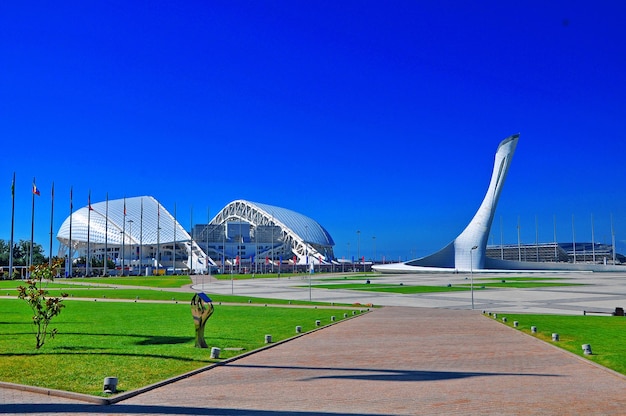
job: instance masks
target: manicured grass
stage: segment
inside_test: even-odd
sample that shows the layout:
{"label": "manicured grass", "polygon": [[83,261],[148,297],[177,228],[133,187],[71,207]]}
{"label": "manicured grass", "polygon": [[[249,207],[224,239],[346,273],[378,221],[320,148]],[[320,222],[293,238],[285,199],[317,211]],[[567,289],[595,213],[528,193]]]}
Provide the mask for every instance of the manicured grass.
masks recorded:
{"label": "manicured grass", "polygon": [[474,281],[490,281],[494,280],[503,281],[503,280],[507,282],[510,281],[536,281],[559,280],[564,280],[560,277],[502,277],[476,278],[475,276]]}
{"label": "manicured grass", "polygon": [[[195,292],[191,289],[186,292],[178,292],[150,289],[126,289],[122,288],[70,283],[65,284],[56,281],[45,284],[45,288],[49,291],[49,296],[60,296],[62,292],[68,294],[69,298],[102,299],[147,300],[168,301],[186,303],[190,302]],[[285,300],[279,299],[207,293],[214,303],[238,303],[280,305],[328,305],[328,302],[313,302],[294,300]],[[4,282],[0,289],[0,296],[17,296],[17,286],[26,285],[24,281],[17,280]],[[88,279],[88,283],[101,284],[101,282]],[[119,284],[113,281],[109,284]],[[348,304],[334,304],[339,306]]]}
{"label": "manicured grass", "polygon": [[375,274],[370,275],[366,273],[367,274],[355,275],[343,276],[339,276],[323,277],[315,280],[322,281],[342,281],[365,280],[375,280],[381,276],[377,275],[373,275]]}
{"label": "manicured grass", "polygon": [[[67,301],[66,307],[50,326],[59,329],[55,339],[48,340],[42,349],[36,350],[30,310],[24,302],[17,300],[0,300],[0,379],[5,381],[96,395],[101,395],[103,379],[108,376],[119,377],[119,392],[132,390],[205,366],[216,360],[210,359],[210,349],[194,348],[194,327],[189,304]],[[271,334],[274,342],[295,336],[295,325],[301,325],[304,332],[314,329],[316,319],[324,325],[329,324],[333,315],[339,322],[348,311],[341,309],[215,305],[215,311],[206,326],[205,337],[209,345],[221,348],[220,358],[227,358],[264,346],[265,334]]]}
{"label": "manicured grass", "polygon": [[[193,283],[189,276],[184,276],[134,276],[112,277],[82,278],[62,279],[62,280],[71,282],[98,283],[131,286],[144,286],[162,288],[178,288]],[[198,278],[202,276],[192,276]]]}
{"label": "manicured grass", "polygon": [[[458,284],[447,286],[409,285],[370,283],[320,284],[313,284],[314,288],[329,289],[360,290],[366,291],[385,292],[408,294],[442,292],[467,291],[471,290],[471,284],[468,280],[467,283]],[[488,289],[493,288],[534,288],[549,287],[572,286],[579,285],[572,283],[546,282],[538,281],[519,281],[515,280],[510,282],[498,282],[488,283],[475,281],[473,285],[474,290]]]}
{"label": "manicured grass", "polygon": [[[538,338],[618,372],[626,375],[626,318],[615,316],[574,316],[497,313],[498,319],[502,323],[501,317],[507,317],[507,325],[513,327],[514,320],[519,322],[518,330],[531,334],[531,326],[537,326],[537,333],[532,335]],[[590,344],[593,355],[583,355],[582,344]],[[557,333],[560,341],[552,341],[552,333]]]}
{"label": "manicured grass", "polygon": [[[478,282],[474,282],[474,288],[532,288],[553,287],[576,286],[580,286],[584,284],[582,284],[559,282],[551,282],[529,281],[507,281],[503,282],[496,282],[492,283]],[[470,287],[470,282],[462,285],[465,286]]]}
{"label": "manicured grass", "polygon": [[[459,286],[423,286],[417,285],[413,286],[409,285],[401,285],[354,283],[348,283],[346,284],[329,284],[313,285],[314,288],[331,289],[340,289],[369,291],[397,293],[407,294],[424,293],[442,292],[461,291],[469,291],[471,287]],[[475,287],[476,291],[479,288]]]}

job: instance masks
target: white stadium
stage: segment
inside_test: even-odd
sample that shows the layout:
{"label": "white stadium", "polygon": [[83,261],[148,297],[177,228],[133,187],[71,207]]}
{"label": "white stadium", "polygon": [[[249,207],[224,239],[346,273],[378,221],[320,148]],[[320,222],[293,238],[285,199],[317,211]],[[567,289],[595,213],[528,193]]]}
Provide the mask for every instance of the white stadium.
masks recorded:
{"label": "white stadium", "polygon": [[233,201],[225,207],[207,224],[196,224],[191,234],[177,222],[175,217],[152,196],[139,196],[130,198],[102,201],[78,209],[65,219],[56,236],[60,244],[58,256],[67,258],[66,269],[69,275],[193,273],[267,271],[282,267],[311,267],[332,264],[334,241],[328,232],[319,223],[304,215],[284,208],[241,200]]}

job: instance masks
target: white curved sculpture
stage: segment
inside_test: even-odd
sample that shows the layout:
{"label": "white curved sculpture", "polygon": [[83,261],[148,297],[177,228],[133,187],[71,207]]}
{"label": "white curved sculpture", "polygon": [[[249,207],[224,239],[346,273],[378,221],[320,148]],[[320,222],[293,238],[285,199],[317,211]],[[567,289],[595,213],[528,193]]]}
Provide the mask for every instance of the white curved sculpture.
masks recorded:
{"label": "white curved sculpture", "polygon": [[453,269],[459,271],[470,271],[470,269],[484,269],[486,260],[486,246],[495,211],[510,164],[519,138],[519,134],[515,134],[503,140],[499,145],[495,157],[494,166],[489,186],[481,205],[472,220],[461,234],[447,246],[432,255],[402,263],[372,266],[375,271],[393,273],[427,271],[449,271]]}

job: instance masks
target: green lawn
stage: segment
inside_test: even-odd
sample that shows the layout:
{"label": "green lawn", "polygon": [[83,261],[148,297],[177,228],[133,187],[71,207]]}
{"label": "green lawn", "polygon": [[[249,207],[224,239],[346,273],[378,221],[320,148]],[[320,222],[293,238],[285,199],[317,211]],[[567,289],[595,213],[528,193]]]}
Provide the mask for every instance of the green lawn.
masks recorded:
{"label": "green lawn", "polygon": [[462,291],[469,291],[471,287],[459,286],[435,286],[413,285],[401,285],[397,284],[393,285],[387,284],[345,283],[347,284],[317,284],[313,285],[314,288],[331,289],[358,290],[366,291],[385,292],[408,294],[441,292]]}
{"label": "green lawn", "polygon": [[496,280],[509,282],[510,281],[541,281],[560,280],[564,279],[560,277],[535,277],[537,276],[531,277],[516,276],[514,277],[497,277],[481,278],[483,277],[478,278],[474,278],[475,282],[478,281],[492,281]]}
{"label": "green lawn", "polygon": [[[16,383],[71,391],[101,396],[104,376],[119,377],[119,392],[132,390],[211,364],[210,349],[194,348],[194,327],[189,304],[162,303],[65,301],[66,307],[50,326],[58,329],[58,334],[54,339],[48,340],[42,349],[36,350],[30,310],[24,301],[4,299],[0,301],[0,380]],[[219,305],[215,304],[215,312],[206,325],[205,337],[209,346],[222,348],[220,358],[227,358],[264,346],[265,334],[270,334],[275,342],[294,336],[296,325],[302,326],[303,332],[314,329],[316,319],[324,325],[331,323],[331,315],[340,321],[345,313],[353,314],[343,309],[273,307],[269,306],[239,306]]]}
{"label": "green lawn", "polygon": [[[575,286],[584,285],[582,284],[573,283],[557,282],[528,281],[516,281],[494,282],[492,283],[478,282],[474,281],[474,288],[531,288],[554,287]],[[470,282],[462,285],[465,286],[470,287]]]}
{"label": "green lawn", "polygon": [[97,283],[130,286],[143,286],[163,288],[178,288],[193,283],[189,276],[184,276],[135,276],[113,277],[84,278],[58,279],[69,282]]}
{"label": "green lawn", "polygon": [[[119,281],[128,278],[95,278],[93,279],[58,279],[45,285],[51,296],[58,296],[62,293],[66,293],[70,298],[103,299],[148,300],[175,301],[186,303],[190,302],[194,292],[191,288],[186,292],[176,292],[164,290],[157,286],[162,280],[156,279],[151,283],[156,286],[152,289],[146,284],[144,289],[109,287],[99,286],[103,283],[119,286],[125,286]],[[277,305],[328,305],[324,302],[314,302],[290,300],[219,294],[209,294],[214,303],[243,303]],[[0,296],[17,296],[17,286],[27,284],[23,281],[14,280],[12,281],[0,281]],[[94,284],[96,285],[77,284],[81,282]],[[172,287],[166,285],[162,288],[167,289]],[[186,280],[178,277],[180,281]],[[131,286],[141,286],[133,284]]]}
{"label": "green lawn", "polygon": [[[504,314],[497,313],[498,319],[502,323],[501,317],[507,317],[507,325],[513,327],[513,322],[518,321],[519,325],[517,329],[530,334],[532,325],[537,327],[537,334],[532,334],[538,338],[611,369],[626,375],[626,318],[615,316],[571,316],[524,314]],[[593,355],[583,355],[582,344],[590,344]],[[552,342],[552,333],[557,333],[560,341]]]}
{"label": "green lawn", "polygon": [[[312,284],[314,288],[329,289],[360,290],[364,291],[385,292],[408,294],[463,291],[467,291],[471,290],[472,285],[469,278],[461,284],[436,286],[424,285],[412,285],[396,284],[374,283],[316,284]],[[544,280],[552,280],[543,278],[537,279],[500,279],[489,279],[486,281],[474,281],[473,288],[475,290],[498,288],[532,288],[574,286],[580,284],[563,282],[543,281]],[[358,280],[366,280],[362,276]],[[332,279],[322,279],[325,281]],[[376,282],[384,281],[381,279]],[[498,280],[497,282],[492,280]]]}

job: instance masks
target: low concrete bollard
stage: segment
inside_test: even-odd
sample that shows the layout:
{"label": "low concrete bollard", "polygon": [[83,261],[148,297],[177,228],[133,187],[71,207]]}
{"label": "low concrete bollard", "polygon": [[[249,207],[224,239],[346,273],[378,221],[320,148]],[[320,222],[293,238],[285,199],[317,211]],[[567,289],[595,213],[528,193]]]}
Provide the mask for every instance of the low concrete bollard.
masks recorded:
{"label": "low concrete bollard", "polygon": [[321,321],[320,320],[316,320],[315,323],[316,326],[320,326],[321,325]]}
{"label": "low concrete bollard", "polygon": [[590,344],[583,344],[582,347],[584,355],[592,355],[592,352]]}
{"label": "low concrete bollard", "polygon": [[506,323],[507,322],[507,318],[505,317],[503,317],[502,320],[502,322]]}
{"label": "low concrete bollard", "polygon": [[302,327],[300,326],[296,326],[295,328],[295,332],[297,333],[301,333],[302,331]]}
{"label": "low concrete bollard", "polygon": [[535,326],[531,326],[531,333],[537,333],[537,327]]}
{"label": "low concrete bollard", "polygon": [[348,316],[347,312],[346,314],[345,312],[343,315],[344,318],[347,318]]}
{"label": "low concrete bollard", "polygon": [[265,343],[271,343],[272,341],[272,335],[265,335]]}
{"label": "low concrete bollard", "polygon": [[497,319],[497,313],[494,313],[493,316],[494,319]]}
{"label": "low concrete bollard", "polygon": [[330,318],[333,323],[336,319],[336,317],[335,316],[331,316],[331,318]]}
{"label": "low concrete bollard", "polygon": [[115,393],[117,390],[118,379],[115,377],[105,377],[104,380],[103,385],[103,389],[104,393],[109,393],[107,394]]}
{"label": "low concrete bollard", "polygon": [[218,359],[221,351],[221,349],[216,347],[212,347],[211,349],[210,358],[214,359]]}
{"label": "low concrete bollard", "polygon": [[518,321],[514,321],[513,324],[513,325],[516,329],[519,325],[519,322]]}
{"label": "low concrete bollard", "polygon": [[552,333],[552,341],[559,341],[559,334],[557,333]]}

